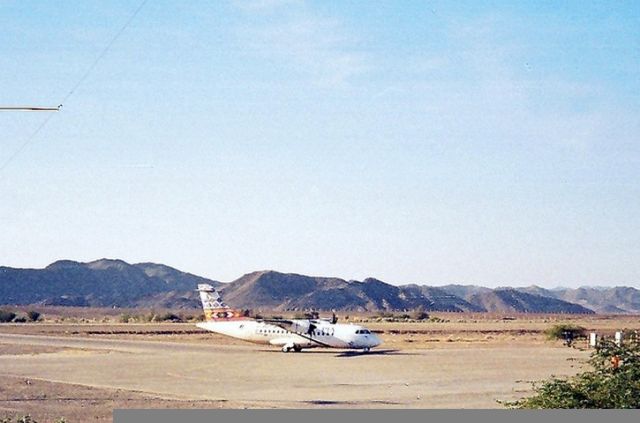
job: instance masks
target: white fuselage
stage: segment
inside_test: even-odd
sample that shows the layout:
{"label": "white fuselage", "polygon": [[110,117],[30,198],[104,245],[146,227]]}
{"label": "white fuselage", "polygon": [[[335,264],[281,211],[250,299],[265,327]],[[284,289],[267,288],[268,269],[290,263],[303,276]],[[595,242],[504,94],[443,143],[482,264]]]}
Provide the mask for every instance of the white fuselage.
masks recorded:
{"label": "white fuselage", "polygon": [[228,336],[255,343],[282,346],[297,346],[301,348],[310,348],[319,347],[349,349],[368,349],[380,345],[381,342],[377,336],[365,328],[354,324],[339,324],[327,322],[320,320],[314,322],[315,329],[310,332],[292,332],[273,324],[248,319],[246,320],[224,320],[203,322],[196,325],[200,328]]}

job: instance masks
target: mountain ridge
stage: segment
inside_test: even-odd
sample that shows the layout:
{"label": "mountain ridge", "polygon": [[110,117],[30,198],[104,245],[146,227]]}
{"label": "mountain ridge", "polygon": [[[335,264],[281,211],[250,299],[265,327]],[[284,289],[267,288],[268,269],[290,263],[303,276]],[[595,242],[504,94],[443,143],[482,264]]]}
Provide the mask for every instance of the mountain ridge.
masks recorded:
{"label": "mountain ridge", "polygon": [[0,304],[31,304],[116,307],[200,308],[196,287],[200,283],[208,283],[218,288],[230,306],[241,308],[281,310],[399,311],[417,309],[432,311],[476,312],[585,313],[599,312],[607,314],[640,313],[640,290],[632,287],[592,287],[547,289],[537,286],[488,288],[483,286],[452,284],[440,286],[416,285],[394,285],[372,277],[359,281],[330,277],[322,277],[265,270],[250,272],[233,281],[225,283],[182,271],[163,264],[147,262],[130,264],[122,260],[104,258],[84,263],[71,260],[58,260],[41,269],[23,269],[0,266]]}

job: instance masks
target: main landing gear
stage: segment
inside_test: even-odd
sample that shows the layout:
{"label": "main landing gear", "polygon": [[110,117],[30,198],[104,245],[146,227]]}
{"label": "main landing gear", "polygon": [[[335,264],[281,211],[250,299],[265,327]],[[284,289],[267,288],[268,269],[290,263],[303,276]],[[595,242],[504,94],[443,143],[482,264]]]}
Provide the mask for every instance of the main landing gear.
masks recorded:
{"label": "main landing gear", "polygon": [[363,348],[363,353],[369,353],[370,351],[370,347],[367,347]]}
{"label": "main landing gear", "polygon": [[298,345],[284,345],[281,351],[286,353],[291,351],[292,350],[296,352],[298,352],[302,351],[302,347]]}

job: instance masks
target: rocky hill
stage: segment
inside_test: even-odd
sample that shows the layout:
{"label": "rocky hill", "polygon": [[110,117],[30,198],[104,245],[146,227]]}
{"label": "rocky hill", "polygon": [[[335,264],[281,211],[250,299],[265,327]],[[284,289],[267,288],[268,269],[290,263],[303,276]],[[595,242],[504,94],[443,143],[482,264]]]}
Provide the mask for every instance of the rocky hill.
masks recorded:
{"label": "rocky hill", "polygon": [[337,278],[313,277],[295,274],[285,274],[273,271],[262,271],[248,274],[222,287],[221,292],[226,302],[236,307],[281,310],[349,310],[360,311],[383,310],[407,310],[419,308],[442,311],[481,311],[480,309],[437,288],[412,285],[398,287],[373,278],[368,278],[363,281],[348,281]]}
{"label": "rocky hill", "polygon": [[453,294],[447,290],[437,287],[413,285],[405,285],[400,287],[400,298],[404,299],[413,309],[423,305],[427,310],[440,311],[473,312],[479,312],[486,311],[480,306],[473,304],[457,295]]}
{"label": "rocky hill", "polygon": [[199,308],[200,304],[195,288],[198,283],[208,283],[218,287],[227,303],[234,307],[269,310],[303,310],[400,311],[420,308],[430,311],[478,312],[585,313],[640,313],[640,291],[630,287],[562,289],[549,290],[535,286],[520,288],[504,288],[492,289],[480,286],[450,285],[439,287],[416,285],[397,286],[372,278],[361,281],[349,281],[338,278],[309,276],[271,271],[261,271],[249,273],[232,282],[223,283],[187,273],[165,265],[152,263],[129,264],[121,260],[103,259],[86,263],[65,260],[55,262],[43,269],[19,269],[0,266],[0,304],[36,304],[113,307],[178,308]]}
{"label": "rocky hill", "polygon": [[640,313],[640,290],[630,287],[582,287],[575,289],[557,288],[559,289],[548,290],[535,286],[524,288],[518,288],[518,290],[537,293],[537,294],[559,299],[584,306],[599,313],[608,314],[635,313]]}
{"label": "rocky hill", "polygon": [[145,263],[132,265],[120,260],[101,259],[93,262],[83,263],[66,260],[55,262],[43,269],[18,269],[0,266],[0,304],[33,304],[79,306],[101,306],[132,307],[144,305],[146,301],[169,292],[193,291],[197,283],[209,283],[217,286],[221,283],[176,270],[167,266]]}
{"label": "rocky hill", "polygon": [[512,312],[535,313],[561,313],[584,314],[592,314],[593,311],[580,305],[549,297],[524,292],[511,288],[505,289],[498,289],[488,292],[476,294],[470,298],[470,302],[490,312]]}

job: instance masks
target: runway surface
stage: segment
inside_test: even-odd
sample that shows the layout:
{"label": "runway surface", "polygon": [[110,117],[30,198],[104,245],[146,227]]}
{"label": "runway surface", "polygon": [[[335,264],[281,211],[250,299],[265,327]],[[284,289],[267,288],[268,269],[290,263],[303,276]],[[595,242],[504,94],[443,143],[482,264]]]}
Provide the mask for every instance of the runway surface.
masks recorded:
{"label": "runway surface", "polygon": [[314,350],[284,354],[278,349],[253,344],[239,345],[107,339],[10,334],[0,334],[0,344],[54,348],[52,352],[16,355],[10,354],[0,355],[0,375],[14,376],[118,390],[141,392],[168,399],[226,401],[250,407],[311,407],[502,408],[496,400],[512,400],[526,395],[530,388],[529,381],[544,379],[552,375],[574,374],[588,353],[562,347],[519,346],[499,348],[474,347],[398,351],[381,348],[368,354],[336,350]]}

